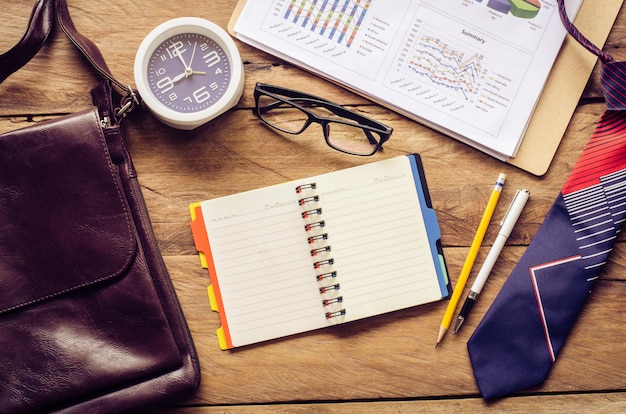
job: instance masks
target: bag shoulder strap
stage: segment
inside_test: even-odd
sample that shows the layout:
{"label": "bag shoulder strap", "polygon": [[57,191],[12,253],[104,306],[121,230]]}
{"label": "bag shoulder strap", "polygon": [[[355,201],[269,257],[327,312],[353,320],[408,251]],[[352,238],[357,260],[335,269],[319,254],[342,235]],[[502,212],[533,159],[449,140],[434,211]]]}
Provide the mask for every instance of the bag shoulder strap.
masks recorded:
{"label": "bag shoulder strap", "polygon": [[101,76],[109,80],[117,87],[121,90],[128,92],[130,88],[124,85],[114,78],[105,62],[104,58],[96,44],[86,37],[78,32],[74,25],[69,12],[66,0],[57,0],[57,22],[70,41],[74,44]]}
{"label": "bag shoulder strap", "polygon": [[15,46],[5,53],[0,55],[0,83],[31,60],[41,48],[48,38],[54,24],[54,2],[46,0],[37,0],[30,17],[26,32],[20,40]]}
{"label": "bag shoulder strap", "polygon": [[134,89],[119,82],[111,73],[99,49],[94,42],[78,32],[71,18],[66,0],[37,0],[33,10],[25,33],[19,42],[7,52],[0,56],[0,83],[9,76],[27,63],[36,55],[48,38],[56,22],[68,38],[79,50],[102,77],[110,82],[118,89],[123,98],[115,114],[117,118],[122,118],[140,103],[139,97]]}

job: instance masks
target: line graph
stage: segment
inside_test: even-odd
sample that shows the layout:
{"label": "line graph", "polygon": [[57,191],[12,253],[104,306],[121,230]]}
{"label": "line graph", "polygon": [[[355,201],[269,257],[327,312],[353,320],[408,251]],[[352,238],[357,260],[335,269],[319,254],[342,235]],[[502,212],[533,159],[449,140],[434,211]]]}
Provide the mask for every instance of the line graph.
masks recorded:
{"label": "line graph", "polygon": [[284,15],[284,19],[318,34],[347,47],[351,47],[372,2],[372,0],[291,0]]}
{"label": "line graph", "polygon": [[412,76],[416,76],[446,90],[460,95],[467,101],[471,100],[472,96],[476,94],[479,88],[481,79],[487,72],[483,67],[483,61],[484,57],[481,53],[466,49],[458,44],[453,44],[433,35],[423,34],[419,38],[410,55],[406,68],[405,73]]}
{"label": "line graph", "polygon": [[395,64],[390,67],[385,79],[385,85],[392,90],[444,117],[452,117],[493,136],[497,135],[504,128],[509,116],[514,116],[518,109],[511,106],[520,90],[520,81],[526,74],[531,60],[530,56],[523,54],[481,29],[450,20],[444,25],[440,15],[424,7],[422,16],[414,20],[402,46],[398,51]]}

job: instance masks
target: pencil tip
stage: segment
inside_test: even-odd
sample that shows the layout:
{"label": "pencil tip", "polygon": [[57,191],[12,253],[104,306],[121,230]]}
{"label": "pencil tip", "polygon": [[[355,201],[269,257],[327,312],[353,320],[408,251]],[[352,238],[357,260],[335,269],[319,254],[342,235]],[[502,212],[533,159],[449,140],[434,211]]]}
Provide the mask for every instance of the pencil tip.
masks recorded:
{"label": "pencil tip", "polygon": [[443,338],[447,330],[448,329],[442,326],[439,330],[437,340],[435,349],[437,349],[442,341]]}

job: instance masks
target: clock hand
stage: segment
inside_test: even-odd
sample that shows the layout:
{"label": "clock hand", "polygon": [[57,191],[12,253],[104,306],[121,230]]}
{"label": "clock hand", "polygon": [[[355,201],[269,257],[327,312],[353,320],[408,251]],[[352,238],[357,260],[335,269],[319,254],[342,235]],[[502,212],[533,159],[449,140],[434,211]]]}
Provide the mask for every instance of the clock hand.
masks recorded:
{"label": "clock hand", "polygon": [[189,66],[186,67],[187,70],[191,70],[191,66],[193,63],[193,61],[196,49],[197,43],[198,42],[194,42],[194,45],[192,50],[192,54],[190,59]]}
{"label": "clock hand", "polygon": [[[189,67],[186,62],[185,62],[181,52],[179,49],[175,48],[175,52],[174,52],[179,58],[181,62],[185,68],[185,69],[189,68]],[[175,44],[172,40],[172,45],[176,45]]]}
{"label": "clock hand", "polygon": [[177,78],[182,76],[183,75],[185,76],[183,77],[189,77],[193,74],[197,74],[206,75],[206,72],[197,71],[193,71],[191,68],[187,68],[184,73],[180,75],[177,76]]}
{"label": "clock hand", "polygon": [[206,72],[200,71],[194,71],[191,67],[195,54],[197,43],[196,41],[194,44],[190,61],[190,66],[188,67],[186,67],[186,73],[188,73],[188,77],[189,76],[193,74],[197,74],[206,75]]}
{"label": "clock hand", "polygon": [[179,81],[184,78],[188,77],[187,71],[184,72],[178,75],[171,80],[172,83],[175,83]]}
{"label": "clock hand", "polygon": [[[180,50],[177,48],[175,54],[178,56],[185,68],[185,71],[172,79],[172,83],[175,83],[194,74],[201,74],[205,76],[206,72],[198,71],[194,71],[185,61]],[[192,54],[190,60],[190,64],[192,64],[194,58],[197,45],[196,41],[192,49]]]}
{"label": "clock hand", "polygon": [[170,82],[175,83],[179,81],[192,75],[193,74],[197,74],[206,75],[206,72],[197,71],[185,70],[185,72],[181,73],[173,78]]}
{"label": "clock hand", "polygon": [[197,43],[196,41],[192,49],[192,53],[189,65],[185,62],[181,52],[177,48],[176,55],[180,58],[181,62],[185,67],[185,72],[181,74],[174,78],[173,82],[176,82],[180,80],[184,77],[188,77],[193,74],[197,74],[206,75],[206,72],[200,71],[194,71],[191,67],[195,54]]}

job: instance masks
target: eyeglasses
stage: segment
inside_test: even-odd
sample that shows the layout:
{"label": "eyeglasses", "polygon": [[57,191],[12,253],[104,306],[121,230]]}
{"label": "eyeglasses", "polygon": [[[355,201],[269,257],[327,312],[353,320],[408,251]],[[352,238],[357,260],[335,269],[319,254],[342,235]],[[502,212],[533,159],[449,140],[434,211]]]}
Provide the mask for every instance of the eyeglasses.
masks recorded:
{"label": "eyeglasses", "polygon": [[393,129],[383,124],[345,108],[328,100],[300,92],[257,82],[254,93],[256,106],[255,113],[266,124],[276,129],[289,134],[300,134],[313,123],[321,124],[326,143],[334,149],[350,154],[362,156],[370,156],[382,149],[382,145],[389,139]]}

